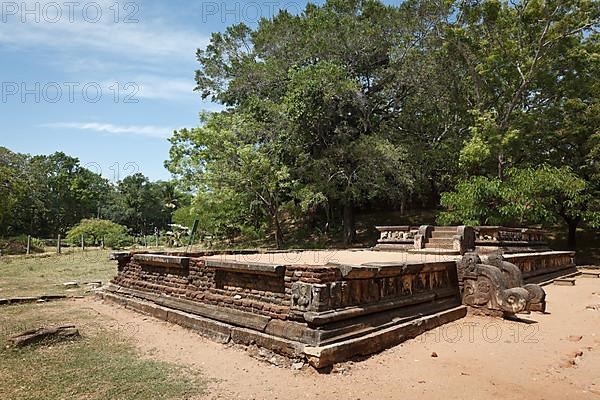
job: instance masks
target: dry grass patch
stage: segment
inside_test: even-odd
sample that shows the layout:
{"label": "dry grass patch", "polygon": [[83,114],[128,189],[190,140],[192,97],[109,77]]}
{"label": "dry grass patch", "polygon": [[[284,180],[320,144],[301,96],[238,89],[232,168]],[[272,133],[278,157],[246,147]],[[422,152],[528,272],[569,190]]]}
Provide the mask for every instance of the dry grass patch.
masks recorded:
{"label": "dry grass patch", "polygon": [[[52,399],[125,399],[129,400],[164,399],[188,399],[201,395],[206,385],[198,373],[175,365],[142,357],[123,333],[136,327],[122,327],[73,301],[60,301],[51,303],[13,306],[5,306],[0,308],[0,386],[0,398],[15,400]],[[83,337],[71,341],[56,343],[48,342],[20,349],[8,347],[7,338],[11,335],[27,329],[47,325],[55,325],[73,322]]]}
{"label": "dry grass patch", "polygon": [[[5,256],[0,258],[0,298],[6,298],[18,296],[36,296],[48,294],[59,294],[78,295],[85,294],[86,288],[83,283],[93,281],[100,281],[104,284],[116,274],[116,262],[108,259],[110,251],[106,250],[93,249],[83,252],[72,252],[68,254],[59,255]],[[80,283],[79,289],[66,289],[62,284],[69,281],[76,281]]]}

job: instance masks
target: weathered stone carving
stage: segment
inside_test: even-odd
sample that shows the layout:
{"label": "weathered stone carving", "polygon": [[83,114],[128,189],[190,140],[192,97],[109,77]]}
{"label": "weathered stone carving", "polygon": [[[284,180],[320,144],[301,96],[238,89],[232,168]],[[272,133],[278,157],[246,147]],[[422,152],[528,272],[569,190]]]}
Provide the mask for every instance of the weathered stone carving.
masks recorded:
{"label": "weathered stone carving", "polygon": [[522,274],[519,268],[503,259],[502,255],[496,253],[488,258],[488,264],[483,264],[479,256],[473,253],[467,253],[457,263],[458,278],[462,286],[462,296],[463,304],[485,310],[492,314],[500,313],[507,316],[526,311],[545,311],[545,292],[540,286],[532,284],[524,285]]}
{"label": "weathered stone carving", "polygon": [[473,227],[469,226],[459,226],[457,229],[457,234],[453,238],[453,249],[457,251],[461,254],[465,254],[467,252],[475,250],[475,233]]}
{"label": "weathered stone carving", "polygon": [[498,226],[479,226],[475,228],[476,240],[481,241],[508,242],[528,242],[533,244],[538,243],[538,244],[545,243],[546,240],[544,231],[540,229],[524,228],[514,228]]}
{"label": "weathered stone carving", "polygon": [[419,229],[408,226],[377,226],[375,227],[380,233],[380,237],[375,248],[379,250],[402,250],[414,247],[414,239],[418,232]]}
{"label": "weathered stone carving", "polygon": [[419,228],[418,233],[415,235],[414,240],[414,248],[417,249],[421,249],[425,248],[425,244],[426,244],[428,239],[431,238],[433,230],[433,226],[429,225],[421,225]]}
{"label": "weathered stone carving", "polygon": [[309,284],[297,282],[292,285],[292,308],[296,310],[307,311],[319,311],[329,304],[330,291],[328,285],[320,284]]}

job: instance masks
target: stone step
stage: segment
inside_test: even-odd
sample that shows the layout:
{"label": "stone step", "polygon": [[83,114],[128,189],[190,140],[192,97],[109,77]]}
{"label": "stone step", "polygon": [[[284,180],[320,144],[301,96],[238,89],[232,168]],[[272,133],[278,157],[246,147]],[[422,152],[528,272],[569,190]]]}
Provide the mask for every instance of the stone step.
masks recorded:
{"label": "stone step", "polygon": [[425,246],[425,248],[430,249],[453,249],[453,244],[451,243],[426,243]]}
{"label": "stone step", "polygon": [[581,277],[592,278],[600,278],[600,270],[581,270],[580,269]]}
{"label": "stone step", "polygon": [[432,234],[432,238],[445,238],[450,239],[457,234],[456,231],[433,231]]}
{"label": "stone step", "polygon": [[556,285],[567,286],[575,286],[576,282],[576,279],[574,278],[558,278],[554,280],[554,284]]}
{"label": "stone step", "polygon": [[455,256],[460,255],[460,252],[453,249],[437,248],[425,248],[421,249],[409,249],[407,253],[416,254],[432,255]]}
{"label": "stone step", "polygon": [[433,226],[433,231],[442,232],[452,232],[456,233],[458,228],[454,226],[435,226],[434,228]]}
{"label": "stone step", "polygon": [[427,239],[427,244],[438,245],[444,245],[448,244],[448,245],[452,246],[453,240],[452,242],[452,238],[432,238],[434,237]]}

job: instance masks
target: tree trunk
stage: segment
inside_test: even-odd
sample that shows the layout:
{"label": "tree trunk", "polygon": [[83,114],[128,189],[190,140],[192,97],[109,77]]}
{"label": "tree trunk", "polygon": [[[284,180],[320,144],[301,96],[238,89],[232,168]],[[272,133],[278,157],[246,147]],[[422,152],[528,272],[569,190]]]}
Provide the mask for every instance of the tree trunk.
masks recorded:
{"label": "tree trunk", "polygon": [[579,225],[580,219],[573,219],[567,221],[568,225],[568,245],[569,249],[574,250],[575,250],[576,246],[576,233],[578,225]]}
{"label": "tree trunk", "polygon": [[403,195],[400,200],[400,215],[403,216],[405,215],[406,211],[406,197]]}
{"label": "tree trunk", "polygon": [[344,245],[348,246],[354,243],[356,239],[356,231],[355,220],[354,205],[350,202],[345,202],[343,208],[343,225],[344,241]]}
{"label": "tree trunk", "polygon": [[275,240],[276,248],[280,250],[284,242],[284,239],[278,215],[278,213],[274,213],[273,218],[275,226]]}

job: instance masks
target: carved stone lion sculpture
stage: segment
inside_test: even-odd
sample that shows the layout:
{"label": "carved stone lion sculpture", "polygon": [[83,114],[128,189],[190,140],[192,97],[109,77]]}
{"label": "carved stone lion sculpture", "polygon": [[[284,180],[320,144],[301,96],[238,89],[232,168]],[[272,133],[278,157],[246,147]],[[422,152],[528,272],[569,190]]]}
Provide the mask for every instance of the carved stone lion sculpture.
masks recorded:
{"label": "carved stone lion sculpture", "polygon": [[545,293],[541,287],[531,284],[525,285],[519,268],[508,262],[500,255],[492,255],[488,257],[488,264],[483,264],[479,256],[473,253],[467,253],[457,263],[457,269],[459,281],[462,287],[462,299],[464,304],[487,311],[492,314],[500,314],[507,316],[526,311],[545,311]]}

